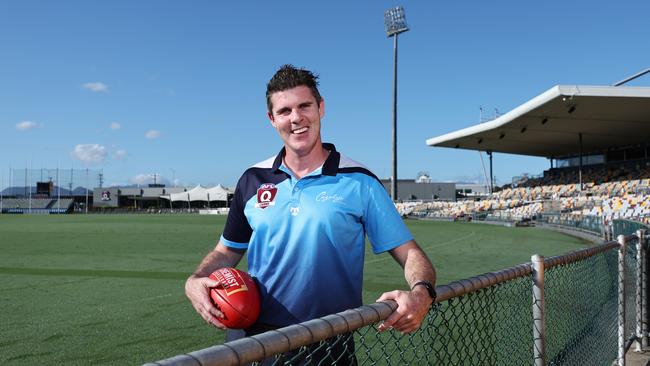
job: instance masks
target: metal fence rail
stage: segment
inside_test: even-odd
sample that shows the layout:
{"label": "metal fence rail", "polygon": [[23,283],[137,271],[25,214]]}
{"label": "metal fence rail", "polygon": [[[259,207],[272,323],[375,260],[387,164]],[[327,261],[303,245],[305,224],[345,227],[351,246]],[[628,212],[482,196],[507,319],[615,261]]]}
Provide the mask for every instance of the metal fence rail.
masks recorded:
{"label": "metal fence rail", "polygon": [[394,331],[378,332],[377,325],[397,307],[393,301],[373,304],[160,361],[149,365],[241,365],[253,363],[264,365],[400,365],[407,364],[474,365],[479,364],[502,365],[570,365],[574,364],[609,365],[616,360],[623,366],[621,356],[634,341],[647,342],[647,313],[642,313],[645,292],[640,288],[645,282],[639,259],[645,248],[643,232],[636,236],[620,236],[619,240],[549,258],[533,256],[532,261],[500,271],[488,273],[437,287],[438,298],[419,330],[406,336]]}

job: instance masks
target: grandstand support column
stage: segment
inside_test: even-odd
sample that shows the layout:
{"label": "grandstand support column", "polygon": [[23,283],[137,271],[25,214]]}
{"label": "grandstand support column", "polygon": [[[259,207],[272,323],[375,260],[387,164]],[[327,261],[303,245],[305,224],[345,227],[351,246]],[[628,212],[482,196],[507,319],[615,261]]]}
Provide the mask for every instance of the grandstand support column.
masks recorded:
{"label": "grandstand support column", "polygon": [[544,293],[544,257],[536,254],[531,257],[531,259],[533,286],[533,318],[534,362],[535,366],[546,366],[546,351],[545,347],[546,343]]}
{"label": "grandstand support column", "polygon": [[637,335],[640,341],[637,344],[636,352],[641,352],[647,349],[648,345],[648,317],[647,306],[647,287],[646,283],[647,279],[647,270],[646,261],[647,251],[646,234],[645,230],[638,230],[637,233],[638,238],[637,255],[637,297],[636,295],[637,301]]}
{"label": "grandstand support column", "polygon": [[625,287],[625,261],[627,241],[624,235],[619,235],[617,239],[620,246],[619,248],[618,261],[618,356],[617,358],[619,366],[625,366]]}
{"label": "grandstand support column", "polygon": [[493,176],[494,178],[493,171],[493,155],[492,151],[487,151],[487,153],[489,157],[489,162],[490,180],[489,179],[490,187],[490,194],[493,193],[494,187],[494,183]]}
{"label": "grandstand support column", "polygon": [[583,165],[583,138],[582,133],[578,133],[579,139],[579,189],[581,193],[583,189],[582,173]]}

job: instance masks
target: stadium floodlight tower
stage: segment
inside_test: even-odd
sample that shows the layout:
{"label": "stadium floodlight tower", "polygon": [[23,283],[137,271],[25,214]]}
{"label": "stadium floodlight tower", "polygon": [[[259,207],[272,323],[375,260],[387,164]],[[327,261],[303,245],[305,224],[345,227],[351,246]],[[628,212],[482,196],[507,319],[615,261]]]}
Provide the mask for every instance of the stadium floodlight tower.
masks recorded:
{"label": "stadium floodlight tower", "polygon": [[385,29],[388,38],[392,37],[394,38],[393,93],[393,113],[392,136],[392,164],[391,197],[393,201],[397,201],[398,196],[397,189],[397,72],[398,50],[398,35],[409,30],[405,19],[404,8],[400,6],[385,11]]}

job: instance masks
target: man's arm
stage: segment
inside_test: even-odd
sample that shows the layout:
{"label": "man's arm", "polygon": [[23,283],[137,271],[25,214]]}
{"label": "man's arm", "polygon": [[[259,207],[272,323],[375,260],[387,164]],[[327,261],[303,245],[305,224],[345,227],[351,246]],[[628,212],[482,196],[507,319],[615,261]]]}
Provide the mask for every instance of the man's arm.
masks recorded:
{"label": "man's arm", "polygon": [[210,288],[218,286],[219,282],[208,277],[211,273],[220,268],[229,267],[234,267],[238,264],[245,251],[227,247],[220,240],[215,248],[204,258],[196,270],[187,280],[185,286],[185,293],[188,298],[199,315],[210,324],[218,328],[225,329],[227,328],[218,320],[224,316],[214,305],[210,298]]}
{"label": "man's arm", "polygon": [[411,240],[391,250],[390,253],[393,257],[404,269],[405,278],[412,291],[401,291],[397,290],[385,293],[376,301],[381,301],[390,299],[397,301],[398,307],[379,327],[379,331],[383,331],[392,328],[404,333],[409,333],[418,329],[425,317],[433,301],[430,296],[426,288],[423,286],[412,287],[419,281],[426,281],[435,286],[436,273],[433,266],[426,255],[414,240]]}

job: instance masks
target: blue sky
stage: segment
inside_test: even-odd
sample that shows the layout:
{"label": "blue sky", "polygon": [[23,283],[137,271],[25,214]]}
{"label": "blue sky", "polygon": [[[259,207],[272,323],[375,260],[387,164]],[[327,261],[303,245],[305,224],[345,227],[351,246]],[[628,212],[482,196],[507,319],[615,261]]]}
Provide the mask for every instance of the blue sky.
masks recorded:
{"label": "blue sky", "polygon": [[[234,185],[245,168],[277,153],[282,143],[266,118],[264,94],[266,82],[280,65],[290,63],[319,72],[327,110],[323,122],[323,140],[335,143],[339,151],[366,165],[382,178],[391,175],[392,40],[385,37],[383,11],[398,4],[404,6],[410,31],[399,37],[399,178],[415,178],[418,171],[427,171],[435,181],[476,180],[483,174],[479,152],[426,147],[425,139],[478,123],[480,106],[486,115],[506,112],[557,84],[608,85],[650,66],[648,19],[650,4],[644,1],[595,2],[591,1],[455,1],[337,1],[317,2],[295,1],[15,1],[0,1],[0,168],[3,186],[7,186],[9,167],[103,169],[107,184],[145,183],[148,175],[157,172],[167,183],[175,177],[179,184]],[[543,159],[494,154],[494,173],[501,184],[522,173],[539,174],[550,165]],[[648,85],[648,75],[632,85]]]}

